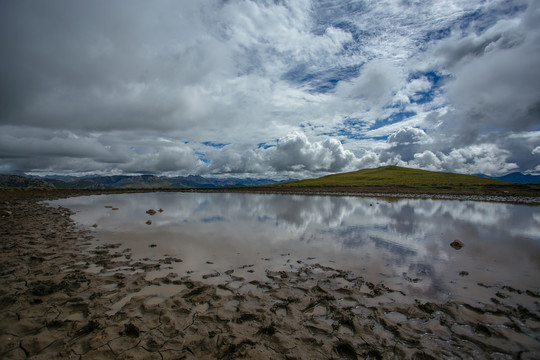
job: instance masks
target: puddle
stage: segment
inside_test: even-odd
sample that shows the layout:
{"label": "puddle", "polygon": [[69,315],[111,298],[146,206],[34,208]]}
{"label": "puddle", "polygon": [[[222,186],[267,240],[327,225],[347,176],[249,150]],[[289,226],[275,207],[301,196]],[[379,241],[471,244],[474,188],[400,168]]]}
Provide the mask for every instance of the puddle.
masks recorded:
{"label": "puddle", "polygon": [[[326,267],[349,271],[352,277],[359,277],[373,284],[383,283],[394,291],[404,291],[418,298],[442,301],[456,300],[489,302],[492,292],[488,286],[510,286],[521,291],[540,292],[540,207],[536,206],[456,200],[395,199],[391,200],[342,196],[301,196],[219,193],[156,193],[89,196],[58,200],[50,203],[67,207],[76,212],[73,218],[83,227],[91,230],[98,240],[88,245],[89,257],[93,250],[121,254],[117,269],[105,269],[99,265],[90,263],[86,271],[95,273],[123,271],[129,274],[131,264],[140,262],[149,263],[144,272],[148,281],[172,274],[215,285],[226,284],[233,291],[244,291],[261,294],[267,291],[252,282],[269,282],[268,272],[290,271],[299,272],[306,288],[333,274],[334,291],[352,286],[353,282],[328,271]],[[130,299],[124,299],[113,305],[112,313],[118,311]],[[456,239],[465,245],[458,250],[449,245]],[[364,284],[361,290],[369,295],[372,290]],[[156,295],[154,287],[145,295]],[[152,215],[146,212],[151,209],[157,212]]]}

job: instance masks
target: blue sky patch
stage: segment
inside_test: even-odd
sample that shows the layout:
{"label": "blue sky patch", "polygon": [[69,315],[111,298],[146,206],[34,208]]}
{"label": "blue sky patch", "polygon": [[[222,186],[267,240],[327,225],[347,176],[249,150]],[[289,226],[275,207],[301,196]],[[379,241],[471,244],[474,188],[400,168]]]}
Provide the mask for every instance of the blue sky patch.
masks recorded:
{"label": "blue sky patch", "polygon": [[358,76],[359,69],[361,68],[361,65],[355,65],[339,68],[332,68],[323,70],[315,71],[311,69],[305,64],[301,64],[283,75],[282,79],[301,86],[306,86],[310,88],[310,92],[315,93],[326,93],[334,89],[339,81],[346,80],[350,80]]}
{"label": "blue sky patch", "polygon": [[370,126],[370,130],[379,128],[379,127],[400,122],[411,117],[416,115],[416,112],[410,111],[402,111],[394,113],[393,114],[383,119],[378,120]]}
{"label": "blue sky patch", "polygon": [[268,144],[265,142],[260,142],[262,143],[258,143],[257,146],[258,149],[262,149],[260,148],[266,149],[277,146],[275,145]]}
{"label": "blue sky patch", "polygon": [[201,143],[204,144],[204,145],[216,148],[222,148],[229,144],[223,143],[215,143],[210,141],[206,141]]}

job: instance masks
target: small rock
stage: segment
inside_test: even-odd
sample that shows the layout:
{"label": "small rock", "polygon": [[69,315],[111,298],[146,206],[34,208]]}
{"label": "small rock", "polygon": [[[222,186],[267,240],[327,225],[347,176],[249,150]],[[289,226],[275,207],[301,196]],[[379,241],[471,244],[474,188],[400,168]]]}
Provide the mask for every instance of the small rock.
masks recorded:
{"label": "small rock", "polygon": [[97,228],[98,226],[98,224],[93,224],[92,227]]}
{"label": "small rock", "polygon": [[156,244],[152,244],[148,246],[152,248],[154,248],[158,246]]}
{"label": "small rock", "polygon": [[112,208],[114,207],[110,205],[106,205],[105,208],[113,209]]}
{"label": "small rock", "polygon": [[205,279],[216,277],[217,277],[221,274],[218,272],[213,272],[215,273],[207,274],[203,275],[202,278]]}
{"label": "small rock", "polygon": [[462,271],[458,274],[461,276],[468,276],[469,274],[470,273],[466,271]]}
{"label": "small rock", "polygon": [[461,249],[464,245],[465,244],[461,241],[459,240],[455,240],[449,245],[452,247],[457,250]]}
{"label": "small rock", "polygon": [[147,226],[148,225],[151,225],[153,223],[151,222],[153,221],[150,220],[146,221]]}
{"label": "small rock", "polygon": [[161,207],[158,211],[158,212],[162,213],[164,211]]}
{"label": "small rock", "polygon": [[118,210],[120,209],[116,207],[112,207],[114,208],[111,208],[111,210]]}
{"label": "small rock", "polygon": [[156,211],[152,209],[150,209],[145,212],[150,215],[151,215],[151,216],[156,214]]}

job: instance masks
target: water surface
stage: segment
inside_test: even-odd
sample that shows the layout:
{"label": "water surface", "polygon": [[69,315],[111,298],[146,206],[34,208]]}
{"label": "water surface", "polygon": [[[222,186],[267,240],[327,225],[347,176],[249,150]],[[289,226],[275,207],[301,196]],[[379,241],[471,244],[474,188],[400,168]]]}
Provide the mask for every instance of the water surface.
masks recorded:
{"label": "water surface", "polygon": [[[227,274],[229,270],[246,281],[267,280],[265,271],[295,270],[303,266],[316,264],[349,271],[372,282],[381,283],[419,298],[439,300],[489,301],[487,286],[506,286],[519,291],[540,292],[540,207],[502,203],[449,200],[368,198],[341,196],[311,196],[228,193],[140,193],[78,197],[52,202],[77,211],[73,217],[80,225],[94,230],[99,244],[121,244],[115,251],[129,253],[129,260],[153,262],[169,258],[183,261],[169,261],[158,270],[148,272],[147,277],[151,279],[171,272],[197,280],[218,283],[226,281],[234,287]],[[458,251],[449,245],[457,238],[466,245]],[[153,215],[146,214],[147,209],[164,210]],[[96,266],[88,271],[105,271]]]}

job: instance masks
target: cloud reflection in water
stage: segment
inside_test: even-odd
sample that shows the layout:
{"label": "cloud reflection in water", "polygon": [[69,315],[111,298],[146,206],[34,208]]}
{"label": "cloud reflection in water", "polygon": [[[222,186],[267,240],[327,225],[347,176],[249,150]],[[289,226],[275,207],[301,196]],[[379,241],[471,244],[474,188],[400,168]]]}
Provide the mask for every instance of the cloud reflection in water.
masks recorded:
{"label": "cloud reflection in water", "polygon": [[[255,261],[262,256],[278,258],[278,254],[285,252],[298,259],[313,257],[321,264],[354,271],[373,280],[390,278],[391,284],[422,292],[457,292],[457,288],[447,284],[459,281],[463,288],[472,286],[479,282],[506,282],[530,288],[536,286],[535,279],[540,273],[540,232],[536,207],[503,203],[445,200],[368,198],[336,196],[299,196],[225,193],[145,193],[81,197],[55,201],[76,211],[75,220],[87,226],[97,223],[99,236],[141,239],[145,237],[167,249],[168,254],[184,255],[188,248],[191,256],[196,252],[200,258],[211,258],[226,267],[239,265],[237,255],[246,255],[241,259]],[[465,247],[458,251],[448,246],[455,238],[465,242]],[[157,209],[161,208],[165,211],[150,217],[144,212],[150,208]],[[459,271],[467,271],[472,275],[466,279],[458,278]],[[105,205],[113,205],[121,209],[111,212]],[[149,217],[152,221],[152,227],[144,224]]]}

